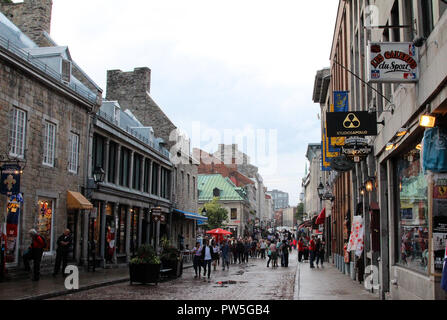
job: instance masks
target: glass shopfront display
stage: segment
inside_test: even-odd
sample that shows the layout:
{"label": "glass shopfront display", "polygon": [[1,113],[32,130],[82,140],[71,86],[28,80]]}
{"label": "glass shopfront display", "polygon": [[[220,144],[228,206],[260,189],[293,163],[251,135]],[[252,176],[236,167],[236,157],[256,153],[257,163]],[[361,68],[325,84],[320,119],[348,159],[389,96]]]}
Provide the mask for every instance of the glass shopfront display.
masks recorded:
{"label": "glass shopfront display", "polygon": [[115,249],[115,237],[116,229],[115,220],[113,214],[113,204],[109,203],[108,202],[106,206],[105,219],[106,219],[105,224],[106,242],[104,255],[106,259],[106,262],[112,262]]}
{"label": "glass shopfront display", "polygon": [[138,208],[134,208],[130,210],[131,216],[130,237],[130,251],[132,256],[136,256],[136,251],[138,248],[138,234],[139,214],[139,210]]}
{"label": "glass shopfront display", "polygon": [[428,240],[429,236],[428,205],[428,189],[427,178],[423,172],[421,162],[421,152],[416,146],[396,159],[397,210],[397,245],[396,249],[400,253],[397,258],[397,262],[401,265],[420,272],[427,272],[429,252]]}
{"label": "glass shopfront display", "polygon": [[125,254],[126,252],[126,211],[128,209],[124,206],[120,206],[118,216],[118,222],[116,235],[117,239],[116,242],[116,246],[117,254]]}
{"label": "glass shopfront display", "polygon": [[47,245],[44,249],[44,251],[52,251],[52,227],[53,219],[54,201],[49,199],[38,199],[38,205],[39,211],[37,217],[37,231],[41,236],[45,238]]}

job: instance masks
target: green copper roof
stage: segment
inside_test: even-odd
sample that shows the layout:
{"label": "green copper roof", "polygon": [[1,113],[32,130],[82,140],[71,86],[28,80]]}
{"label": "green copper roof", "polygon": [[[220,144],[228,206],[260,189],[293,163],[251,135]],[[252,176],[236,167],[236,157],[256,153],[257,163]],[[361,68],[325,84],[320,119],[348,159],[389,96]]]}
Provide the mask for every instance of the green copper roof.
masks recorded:
{"label": "green copper roof", "polygon": [[241,201],[246,200],[246,193],[244,189],[236,186],[229,178],[225,178],[219,174],[212,174],[208,175],[198,175],[198,179],[199,201],[210,201],[214,198],[213,191],[217,187],[220,191],[220,200],[226,200]]}

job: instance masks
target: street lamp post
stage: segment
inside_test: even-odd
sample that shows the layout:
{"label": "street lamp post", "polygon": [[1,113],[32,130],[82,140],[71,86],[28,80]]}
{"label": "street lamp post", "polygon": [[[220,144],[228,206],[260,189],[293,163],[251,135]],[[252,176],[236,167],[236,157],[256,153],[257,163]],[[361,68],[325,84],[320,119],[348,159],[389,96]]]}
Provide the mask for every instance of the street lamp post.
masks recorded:
{"label": "street lamp post", "polygon": [[[91,226],[91,235],[90,244],[89,257],[87,266],[87,270],[91,269],[90,268],[90,264],[92,264],[93,273],[94,271],[95,273],[96,257],[96,247],[94,237],[94,226],[97,213],[98,212],[94,213],[90,210],[89,219]],[[100,183],[104,182],[105,174],[104,170],[100,167],[95,167],[93,174],[94,186],[93,190],[98,188],[98,183]]]}

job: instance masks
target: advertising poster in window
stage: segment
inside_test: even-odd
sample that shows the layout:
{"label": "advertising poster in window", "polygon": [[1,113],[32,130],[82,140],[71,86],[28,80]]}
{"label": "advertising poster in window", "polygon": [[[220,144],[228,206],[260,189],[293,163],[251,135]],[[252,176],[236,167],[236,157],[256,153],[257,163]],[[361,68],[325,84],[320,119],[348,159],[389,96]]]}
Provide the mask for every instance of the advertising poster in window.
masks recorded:
{"label": "advertising poster in window", "polygon": [[37,226],[37,232],[43,237],[45,237],[47,245],[44,251],[49,251],[51,248],[51,240],[52,222],[53,204],[53,200],[44,200],[42,199],[38,201],[39,207]]}
{"label": "advertising poster in window", "polygon": [[433,243],[434,263],[435,271],[441,272],[443,268],[444,256],[444,251],[446,246],[447,234],[447,174],[437,174],[434,179],[433,202]]}
{"label": "advertising poster in window", "polygon": [[16,257],[18,241],[18,227],[20,215],[21,207],[21,203],[23,203],[23,197],[19,194],[16,196],[11,196],[9,200],[7,205],[6,238],[7,243],[6,246],[5,259],[6,263],[16,263],[17,257]]}

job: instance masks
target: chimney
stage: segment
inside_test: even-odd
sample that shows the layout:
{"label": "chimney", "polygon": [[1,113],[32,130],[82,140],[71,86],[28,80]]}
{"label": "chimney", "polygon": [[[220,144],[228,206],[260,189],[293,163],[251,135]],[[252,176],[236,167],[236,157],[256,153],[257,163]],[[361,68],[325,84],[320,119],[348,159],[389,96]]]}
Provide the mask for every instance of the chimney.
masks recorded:
{"label": "chimney", "polygon": [[51,42],[44,36],[44,32],[50,34],[52,7],[52,0],[24,0],[23,2],[17,3],[8,3],[0,2],[0,11],[23,32],[40,47],[48,46],[52,46]]}
{"label": "chimney", "polygon": [[107,99],[111,101],[114,100],[119,100],[124,96],[146,96],[146,92],[150,92],[151,76],[151,70],[147,67],[143,67],[139,68],[134,68],[134,70],[129,72],[124,72],[120,70],[107,70]]}

